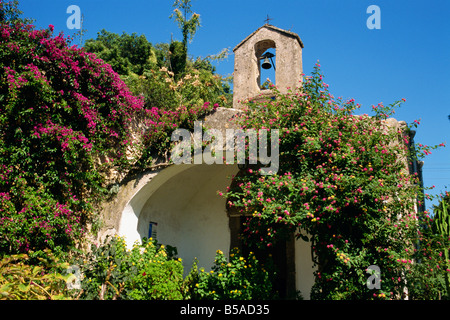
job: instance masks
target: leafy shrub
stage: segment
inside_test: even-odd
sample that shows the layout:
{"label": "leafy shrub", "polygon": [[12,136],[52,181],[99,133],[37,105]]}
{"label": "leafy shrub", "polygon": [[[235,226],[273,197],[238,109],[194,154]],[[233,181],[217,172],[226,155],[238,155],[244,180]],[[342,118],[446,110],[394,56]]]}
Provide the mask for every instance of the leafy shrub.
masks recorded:
{"label": "leafy shrub", "polygon": [[246,259],[236,248],[231,251],[229,261],[219,249],[216,253],[216,257],[211,272],[205,272],[202,267],[199,273],[195,264],[190,273],[192,290],[192,299],[205,299],[222,300],[231,299],[235,300],[266,299],[271,299],[276,298],[276,293],[274,293],[272,282],[274,278],[273,267],[270,263],[263,265],[251,251]]}
{"label": "leafy shrub", "polygon": [[131,250],[127,249],[123,238],[116,236],[97,247],[93,244],[92,251],[79,262],[83,276],[79,298],[92,300],[96,299],[107,300],[113,299],[154,300],[178,300],[183,298],[185,294],[183,276],[183,267],[180,259],[176,259],[173,255],[173,248],[158,244],[153,240],[144,240],[142,244],[135,244]]}
{"label": "leafy shrub", "polygon": [[183,267],[181,259],[176,257],[176,248],[159,244],[152,240],[143,239],[142,244],[135,243],[132,249],[127,249],[124,238],[115,236],[99,246],[93,245],[92,251],[77,262],[82,275],[80,291],[71,294],[82,299],[99,300],[163,300],[202,299],[236,299],[240,300],[255,299],[269,299],[277,297],[271,284],[274,276],[273,265],[269,262],[263,265],[252,252],[246,260],[236,248],[231,252],[229,262],[222,252],[218,249],[212,272],[206,273],[202,268],[199,272],[196,261],[187,277],[183,278]]}
{"label": "leafy shrub", "polygon": [[132,249],[130,258],[132,265],[136,267],[136,274],[126,286],[129,291],[128,298],[136,300],[179,300],[183,299],[184,295],[183,266],[180,259],[175,259],[163,245],[158,246],[154,241],[145,241],[138,249]]}
{"label": "leafy shrub", "polygon": [[46,258],[38,258],[41,262],[37,265],[34,263],[29,264],[25,263],[30,260],[30,256],[26,254],[21,254],[8,256],[4,256],[0,262],[0,300],[23,300],[70,299],[70,295],[67,292],[67,282],[70,276],[69,274],[62,275],[58,270],[63,270],[68,267],[68,263],[61,263],[50,251],[46,250]]}

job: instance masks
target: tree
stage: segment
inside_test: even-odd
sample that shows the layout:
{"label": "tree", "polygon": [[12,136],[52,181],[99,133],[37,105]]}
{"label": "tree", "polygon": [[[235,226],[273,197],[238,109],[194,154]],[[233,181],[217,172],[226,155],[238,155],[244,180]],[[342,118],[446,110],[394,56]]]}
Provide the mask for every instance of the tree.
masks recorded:
{"label": "tree", "polygon": [[0,23],[13,23],[22,22],[29,23],[33,21],[29,19],[21,19],[20,16],[24,13],[18,9],[18,4],[19,4],[18,0],[11,0],[9,1],[0,1]]}
{"label": "tree", "polygon": [[178,78],[184,74],[186,70],[187,59],[187,55],[186,46],[182,43],[178,41],[172,41],[170,44],[169,48],[170,60],[170,70],[174,73],[176,78]]}
{"label": "tree", "polygon": [[170,62],[171,69],[175,74],[176,78],[180,76],[185,72],[188,49],[188,43],[192,41],[192,39],[200,25],[200,15],[191,11],[191,0],[176,0],[172,6],[176,8],[170,18],[173,18],[177,22],[182,34],[183,39],[181,43],[177,41],[171,41],[170,46]]}
{"label": "tree", "polygon": [[103,29],[98,34],[96,39],[90,39],[86,41],[84,47],[86,51],[94,53],[100,58],[112,66],[115,71],[122,75],[126,75],[133,73],[141,75],[146,71],[153,69],[157,65],[155,50],[150,42],[146,38],[144,34],[139,36],[135,33],[131,34],[124,33],[121,35],[109,32]]}
{"label": "tree", "polygon": [[[182,33],[183,39],[182,43],[185,47],[187,52],[188,42],[192,41],[192,39],[200,25],[200,15],[192,12],[191,7],[191,0],[176,0],[172,6],[176,8],[170,18],[174,18],[177,22],[180,29]],[[190,18],[188,17],[190,14]]]}
{"label": "tree", "polygon": [[187,59],[184,43],[175,40],[170,43],[159,43],[154,46],[143,35],[139,36],[135,33],[131,35],[124,33],[122,35],[102,30],[95,39],[90,39],[86,41],[84,49],[94,54],[112,66],[113,70],[120,74],[122,78],[134,94],[144,96],[146,106],[167,109],[174,109],[181,106],[195,104],[202,105],[206,102],[228,105],[231,101],[231,92],[228,80],[214,74],[215,69],[211,61],[220,59],[226,56],[226,51],[221,52],[220,54],[194,60]]}

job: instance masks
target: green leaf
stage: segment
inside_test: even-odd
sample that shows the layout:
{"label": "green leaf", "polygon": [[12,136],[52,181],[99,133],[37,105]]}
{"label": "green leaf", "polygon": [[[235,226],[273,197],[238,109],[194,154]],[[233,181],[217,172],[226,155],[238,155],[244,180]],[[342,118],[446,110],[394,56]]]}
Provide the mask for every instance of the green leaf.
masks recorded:
{"label": "green leaf", "polygon": [[30,285],[28,284],[24,284],[22,283],[18,285],[18,289],[23,292],[28,292],[30,289]]}
{"label": "green leaf", "polygon": [[3,284],[0,288],[0,295],[4,296],[8,296],[9,294],[10,289],[13,284],[11,283],[5,283],[7,284]]}
{"label": "green leaf", "polygon": [[43,267],[35,266],[32,271],[32,275],[35,276],[40,272],[41,272],[42,268]]}

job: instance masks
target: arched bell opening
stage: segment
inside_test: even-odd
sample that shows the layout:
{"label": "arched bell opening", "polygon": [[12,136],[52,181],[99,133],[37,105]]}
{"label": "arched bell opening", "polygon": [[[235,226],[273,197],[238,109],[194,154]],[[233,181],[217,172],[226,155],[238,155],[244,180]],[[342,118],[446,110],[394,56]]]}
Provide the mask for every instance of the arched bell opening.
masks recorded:
{"label": "arched bell opening", "polygon": [[268,90],[270,89],[270,84],[276,85],[277,76],[276,75],[276,43],[272,40],[263,40],[255,43],[255,55],[258,66],[257,84],[261,91]]}

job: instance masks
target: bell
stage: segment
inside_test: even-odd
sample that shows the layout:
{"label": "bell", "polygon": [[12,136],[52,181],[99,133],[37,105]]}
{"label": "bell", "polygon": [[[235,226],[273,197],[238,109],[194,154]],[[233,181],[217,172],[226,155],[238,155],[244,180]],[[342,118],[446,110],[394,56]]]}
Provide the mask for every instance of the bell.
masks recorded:
{"label": "bell", "polygon": [[267,57],[265,57],[264,61],[261,66],[262,66],[263,69],[270,69],[271,67],[271,63],[269,62],[269,58]]}

